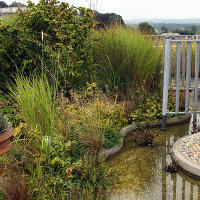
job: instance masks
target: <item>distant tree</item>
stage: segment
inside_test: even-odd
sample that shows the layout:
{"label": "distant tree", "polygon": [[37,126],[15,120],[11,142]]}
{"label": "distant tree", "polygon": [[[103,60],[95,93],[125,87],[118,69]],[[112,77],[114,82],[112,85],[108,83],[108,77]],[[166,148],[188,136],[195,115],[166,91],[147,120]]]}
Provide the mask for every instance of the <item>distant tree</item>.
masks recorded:
{"label": "distant tree", "polygon": [[13,3],[12,1],[12,5],[11,3],[9,7],[25,7],[25,5],[19,2],[14,1]]}
{"label": "distant tree", "polygon": [[186,30],[182,28],[177,28],[179,29],[176,29],[172,32],[175,33],[179,33],[181,35],[192,35],[191,32],[191,31]]}
{"label": "distant tree", "polygon": [[3,1],[0,1],[0,8],[5,8],[9,6]]}
{"label": "distant tree", "polygon": [[186,27],[185,29],[183,28],[179,28],[174,30],[173,32],[175,33],[179,33],[181,35],[194,35],[196,32],[196,28],[194,25],[195,29],[194,30],[194,27],[192,31],[192,27]]}
{"label": "distant tree", "polygon": [[109,26],[113,24],[125,25],[123,18],[121,16],[114,13],[108,13],[102,14],[104,13],[99,13],[98,11],[94,11],[94,20],[98,22],[96,26],[96,28],[106,28],[104,27]]}
{"label": "distant tree", "polygon": [[146,34],[155,35],[156,34],[155,30],[150,24],[146,22],[143,22],[138,25],[138,29],[139,29],[141,33]]}
{"label": "distant tree", "polygon": [[197,31],[197,30],[195,25],[194,25],[192,26],[191,27],[191,31],[194,35]]}
{"label": "distant tree", "polygon": [[161,32],[164,33],[168,33],[168,30],[165,26],[161,26]]}

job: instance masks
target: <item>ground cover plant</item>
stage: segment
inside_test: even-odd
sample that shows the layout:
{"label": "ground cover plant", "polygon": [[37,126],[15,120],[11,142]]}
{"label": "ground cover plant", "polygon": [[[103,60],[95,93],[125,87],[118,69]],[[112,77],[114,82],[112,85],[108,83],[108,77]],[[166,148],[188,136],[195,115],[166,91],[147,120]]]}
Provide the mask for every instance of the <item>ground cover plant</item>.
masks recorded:
{"label": "ground cover plant", "polygon": [[[138,102],[134,110],[130,115],[129,123],[130,122],[134,123],[147,122],[160,122],[158,121],[162,119],[162,94],[158,93],[155,93],[151,95],[149,94],[139,94],[135,101]],[[176,92],[172,90],[169,91],[168,106],[168,111],[171,112],[175,112],[175,106],[174,102],[176,101]],[[180,103],[179,107],[180,111],[184,111],[185,107],[185,93],[186,92],[182,91],[180,93],[180,99],[179,103]],[[168,117],[174,117],[177,115],[168,115]]]}

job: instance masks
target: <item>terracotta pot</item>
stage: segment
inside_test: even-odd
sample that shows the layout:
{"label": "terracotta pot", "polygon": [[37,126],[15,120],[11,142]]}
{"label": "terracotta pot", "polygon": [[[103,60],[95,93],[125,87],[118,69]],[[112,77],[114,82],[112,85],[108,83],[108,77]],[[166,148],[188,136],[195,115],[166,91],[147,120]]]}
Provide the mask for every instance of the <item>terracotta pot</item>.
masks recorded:
{"label": "terracotta pot", "polygon": [[0,134],[0,155],[4,154],[5,153],[10,150],[13,145],[12,142],[11,144],[13,137],[14,139],[14,129],[11,127],[10,126],[7,130],[1,133]]}

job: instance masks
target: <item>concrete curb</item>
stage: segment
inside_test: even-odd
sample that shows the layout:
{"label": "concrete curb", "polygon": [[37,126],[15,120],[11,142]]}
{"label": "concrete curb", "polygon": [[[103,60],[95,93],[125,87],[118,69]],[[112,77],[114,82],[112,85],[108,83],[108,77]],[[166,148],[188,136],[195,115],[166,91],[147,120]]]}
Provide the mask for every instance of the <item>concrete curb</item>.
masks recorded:
{"label": "concrete curb", "polygon": [[[131,132],[139,128],[137,124],[131,124],[121,129],[120,133],[122,134],[122,137],[119,144],[114,147],[110,149],[103,149],[103,154],[105,157],[105,159],[109,159],[113,157],[113,156],[117,154],[122,150],[124,143],[125,139],[129,136]],[[185,123],[190,121],[191,115],[189,114],[187,114],[180,117],[171,118],[167,120],[167,125],[170,126],[181,124]],[[151,122],[148,124],[147,122],[143,122],[141,123],[143,127],[144,128],[145,128],[149,125],[152,129],[153,128],[161,126],[161,121],[159,122]]]}
{"label": "concrete curb", "polygon": [[178,151],[177,152],[177,148],[180,144],[183,141],[188,138],[199,137],[200,137],[200,133],[197,133],[195,134],[183,137],[176,141],[173,146],[172,152],[172,156],[174,160],[178,163],[178,165],[186,171],[190,173],[195,175],[200,176],[200,164],[199,162],[194,160],[193,162],[192,160],[182,157]]}

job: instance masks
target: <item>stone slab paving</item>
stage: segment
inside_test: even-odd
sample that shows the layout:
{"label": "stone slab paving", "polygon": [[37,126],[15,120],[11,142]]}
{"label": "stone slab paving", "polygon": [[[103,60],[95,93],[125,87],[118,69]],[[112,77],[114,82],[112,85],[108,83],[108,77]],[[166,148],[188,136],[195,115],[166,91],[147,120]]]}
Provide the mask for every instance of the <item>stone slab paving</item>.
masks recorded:
{"label": "stone slab paving", "polygon": [[178,140],[174,143],[173,148],[172,155],[174,159],[179,165],[181,167],[185,170],[195,175],[200,176],[200,133],[196,133],[196,134],[186,136]]}

